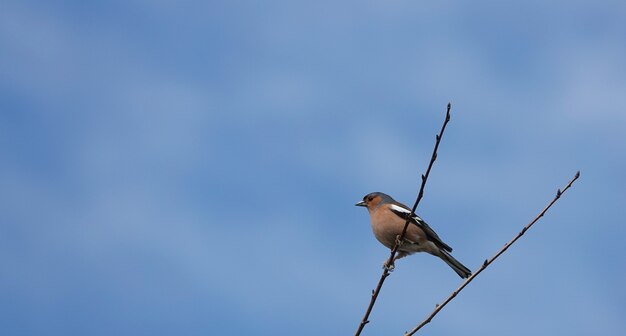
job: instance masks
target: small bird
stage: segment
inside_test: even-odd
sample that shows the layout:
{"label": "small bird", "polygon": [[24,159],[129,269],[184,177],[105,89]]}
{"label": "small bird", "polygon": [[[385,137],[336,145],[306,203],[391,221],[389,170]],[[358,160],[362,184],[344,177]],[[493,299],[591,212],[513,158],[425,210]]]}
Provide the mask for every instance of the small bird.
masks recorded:
{"label": "small bird", "polygon": [[[363,197],[363,200],[354,205],[367,207],[370,217],[371,226],[374,234],[378,241],[390,249],[394,247],[396,240],[401,234],[407,219],[411,214],[411,210],[405,205],[396,201],[388,195],[381,192],[372,192]],[[451,256],[452,249],[449,245],[445,244],[429,225],[422,219],[418,216],[414,214],[411,218],[403,241],[391,265],[385,265],[383,266],[393,270],[395,260],[417,252],[425,252],[438,257],[444,261],[462,278],[466,278],[471,275],[471,271],[457,260]]]}

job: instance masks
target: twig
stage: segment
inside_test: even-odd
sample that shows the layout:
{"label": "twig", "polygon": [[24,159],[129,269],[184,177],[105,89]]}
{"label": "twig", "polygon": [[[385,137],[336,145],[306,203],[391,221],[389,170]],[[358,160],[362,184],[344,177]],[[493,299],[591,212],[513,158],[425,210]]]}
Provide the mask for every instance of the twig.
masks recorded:
{"label": "twig", "polygon": [[410,214],[407,218],[401,235],[397,237],[394,247],[391,251],[388,259],[385,263],[381,277],[375,290],[372,291],[371,300],[355,334],[355,336],[359,336],[365,326],[369,321],[368,319],[385,280],[390,274],[390,268],[394,261],[395,256],[406,234],[410,219],[414,217],[416,208],[423,197],[424,188],[432,167],[437,157],[437,151],[442,137],[447,124],[450,120],[450,114],[451,104],[448,102],[445,120],[439,133],[436,137],[436,140],[432,155],[426,173],[421,176],[421,184],[419,192]]}
{"label": "twig", "polygon": [[502,254],[514,243],[536,222],[544,215],[547,211],[561,196],[564,192],[570,188],[574,181],[578,179],[580,175],[580,171],[579,170],[562,191],[558,188],[556,195],[548,205],[528,224],[511,240],[507,243],[492,257],[484,262],[480,268],[468,278],[440,304],[438,304],[432,313],[418,325],[410,331],[405,333],[405,336],[410,336],[414,334],[433,319],[448,303],[476,277],[486,268]]}

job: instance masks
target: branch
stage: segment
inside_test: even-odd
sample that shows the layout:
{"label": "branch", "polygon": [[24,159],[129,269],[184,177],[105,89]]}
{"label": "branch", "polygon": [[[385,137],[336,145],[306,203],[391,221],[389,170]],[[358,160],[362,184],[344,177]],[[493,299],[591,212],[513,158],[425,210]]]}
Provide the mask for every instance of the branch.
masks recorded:
{"label": "branch", "polygon": [[410,336],[416,333],[420,329],[427,324],[462,290],[476,277],[511,246],[514,243],[536,222],[544,215],[547,211],[561,196],[564,192],[570,188],[574,181],[578,179],[580,175],[579,170],[562,191],[558,188],[556,195],[548,205],[528,224],[511,240],[507,243],[492,257],[484,262],[480,268],[468,278],[454,291],[442,303],[437,305],[433,312],[422,322],[410,331],[405,333],[405,336]]}
{"label": "branch", "polygon": [[414,217],[416,208],[423,197],[424,188],[433,165],[437,157],[437,151],[442,137],[447,124],[450,120],[450,114],[451,104],[448,102],[445,120],[439,133],[436,137],[436,140],[432,155],[426,173],[421,176],[421,186],[416,200],[412,208],[410,216],[408,216],[401,235],[397,237],[395,245],[391,251],[390,255],[383,268],[383,272],[376,288],[372,293],[371,300],[355,334],[355,336],[359,336],[365,326],[369,321],[368,319],[385,280],[390,274],[395,256],[405,236],[411,218]]}

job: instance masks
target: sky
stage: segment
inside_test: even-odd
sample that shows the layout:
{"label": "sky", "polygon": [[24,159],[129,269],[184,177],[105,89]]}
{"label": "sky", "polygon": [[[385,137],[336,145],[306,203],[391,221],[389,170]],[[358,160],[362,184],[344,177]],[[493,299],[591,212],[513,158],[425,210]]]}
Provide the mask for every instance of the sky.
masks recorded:
{"label": "sky", "polygon": [[[0,335],[349,335],[355,332],[389,252],[373,238],[366,210],[353,205],[369,192],[381,191],[408,205],[413,204],[448,102],[452,103],[452,115],[417,213],[454,249],[453,255],[474,271],[535,216],[580,169],[581,177],[531,230],[465,289],[422,331],[430,335],[626,334],[626,226],[626,3],[622,1],[311,1],[4,1],[0,5]],[[462,280],[440,260],[423,253],[400,260],[383,288],[363,335],[400,335],[422,321]]]}

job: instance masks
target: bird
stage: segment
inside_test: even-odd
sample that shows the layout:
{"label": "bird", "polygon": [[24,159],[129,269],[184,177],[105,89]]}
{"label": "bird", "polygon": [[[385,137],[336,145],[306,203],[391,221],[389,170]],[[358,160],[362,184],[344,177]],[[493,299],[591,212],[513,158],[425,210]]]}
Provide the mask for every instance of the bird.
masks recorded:
{"label": "bird", "polygon": [[405,223],[409,218],[409,225],[402,243],[390,265],[384,264],[383,267],[392,271],[396,260],[417,252],[426,252],[440,258],[448,265],[462,278],[467,278],[471,275],[471,271],[451,255],[452,250],[423,219],[415,214],[411,217],[412,211],[407,206],[394,200],[391,196],[381,192],[373,192],[364,196],[362,200],[354,205],[366,207],[369,213],[371,226],[374,234],[378,241],[388,248],[392,249],[403,230]]}

